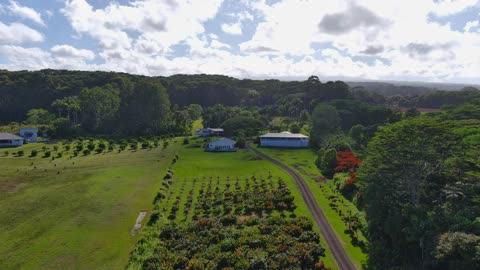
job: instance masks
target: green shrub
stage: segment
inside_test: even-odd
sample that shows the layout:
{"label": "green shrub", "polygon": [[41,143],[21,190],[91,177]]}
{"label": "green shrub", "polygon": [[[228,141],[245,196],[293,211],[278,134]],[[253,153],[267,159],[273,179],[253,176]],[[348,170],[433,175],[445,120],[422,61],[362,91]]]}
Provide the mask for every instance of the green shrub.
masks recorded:
{"label": "green shrub", "polygon": [[138,145],[137,142],[134,142],[130,143],[130,149],[133,150],[137,150],[138,149]]}
{"label": "green shrub", "polygon": [[83,150],[83,155],[85,155],[85,156],[90,154],[91,152],[92,151],[88,149],[84,149],[86,150]]}
{"label": "green shrub", "polygon": [[107,147],[104,141],[102,141],[98,144],[98,148],[102,150],[102,151],[106,149]]}
{"label": "green shrub", "polygon": [[24,152],[25,151],[21,150],[17,152],[17,156],[22,157],[20,156],[24,156]]}
{"label": "green shrub", "polygon": [[30,157],[34,157],[37,156],[38,152],[37,150],[32,150],[30,156]]}
{"label": "green shrub", "polygon": [[80,143],[76,145],[75,148],[77,152],[81,152],[83,149],[83,145],[84,144]]}
{"label": "green shrub", "polygon": [[90,142],[87,146],[88,150],[93,151],[95,148],[95,144],[92,142]]}

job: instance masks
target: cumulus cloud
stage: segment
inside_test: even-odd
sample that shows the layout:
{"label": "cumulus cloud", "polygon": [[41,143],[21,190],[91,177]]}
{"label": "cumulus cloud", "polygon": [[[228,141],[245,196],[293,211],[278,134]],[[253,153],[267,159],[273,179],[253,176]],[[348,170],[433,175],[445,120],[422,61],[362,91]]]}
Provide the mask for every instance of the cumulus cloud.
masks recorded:
{"label": "cumulus cloud", "polygon": [[69,45],[57,45],[51,48],[52,55],[59,58],[72,59],[93,60],[95,57],[95,53],[92,51],[84,49],[78,49]]}
{"label": "cumulus cloud", "polygon": [[[214,17],[218,10],[222,1],[218,0],[192,1],[170,1],[141,0],[122,5],[116,2],[111,3],[103,9],[94,9],[86,0],[68,0],[61,12],[66,16],[76,33],[92,36],[103,50],[101,56],[117,59],[127,51],[139,49],[141,53],[150,54],[156,52],[168,52],[172,46],[190,37],[204,32],[203,22]],[[128,34],[136,33],[135,37]]]}
{"label": "cumulus cloud", "polygon": [[322,19],[318,25],[320,31],[330,34],[342,34],[347,33],[355,29],[362,28],[380,28],[388,26],[388,22],[386,19],[382,18],[366,8],[352,3],[347,10],[341,12],[329,14],[325,15]]}
{"label": "cumulus cloud", "polygon": [[236,22],[238,23],[226,24],[222,24],[221,28],[223,32],[224,32],[231,35],[241,35],[242,33],[242,26],[240,22]]}
{"label": "cumulus cloud", "polygon": [[369,45],[365,50],[361,51],[361,53],[369,55],[375,55],[380,53],[384,51],[384,47],[381,45]]}
{"label": "cumulus cloud", "polygon": [[433,5],[432,13],[436,14],[440,16],[446,16],[461,12],[471,7],[478,6],[480,1],[476,0],[440,0],[435,2],[434,3],[434,7]]}
{"label": "cumulus cloud", "polygon": [[478,27],[480,22],[477,20],[475,21],[470,21],[465,24],[464,29],[465,32],[469,32],[473,30]]}
{"label": "cumulus cloud", "polygon": [[[80,39],[92,38],[96,52],[73,47],[66,40],[47,50],[14,46],[22,42],[43,40],[43,35],[35,31],[37,35],[17,34],[29,32],[17,24],[0,24],[0,53],[6,62],[0,68],[19,69],[62,68],[97,70],[109,70],[148,75],[169,75],[177,73],[217,73],[240,77],[307,77],[312,74],[333,78],[439,80],[460,80],[464,78],[479,81],[478,72],[480,68],[480,40],[478,20],[462,21],[462,12],[475,6],[478,1],[462,0],[424,0],[364,0],[360,1],[342,0],[300,1],[296,0],[256,1],[214,0],[191,1],[187,0],[162,0],[109,1],[100,8],[96,8],[87,0],[66,0],[64,8],[48,20],[53,22],[56,16],[65,16],[74,32],[65,34]],[[227,37],[218,33],[226,29],[233,36]],[[11,14],[4,6],[3,14]],[[458,28],[459,22],[464,24],[463,30]],[[45,11],[41,14],[47,18]]]}
{"label": "cumulus cloud", "polygon": [[44,40],[44,36],[39,32],[23,24],[19,23],[13,23],[9,25],[4,24],[0,21],[0,43],[5,43],[16,44],[26,42],[40,42]]}
{"label": "cumulus cloud", "polygon": [[213,39],[210,44],[210,47],[216,49],[230,49],[231,47],[231,46],[225,43],[219,41],[215,39]]}
{"label": "cumulus cloud", "polygon": [[277,53],[278,51],[276,49],[258,44],[257,45],[253,44],[245,43],[243,44],[241,44],[240,47],[243,52],[252,53]]}
{"label": "cumulus cloud", "polygon": [[451,43],[435,44],[413,43],[409,43],[404,49],[409,56],[413,58],[427,59],[428,56],[435,58],[439,60],[451,60],[456,56],[451,49],[455,46]]}
{"label": "cumulus cloud", "polygon": [[2,45],[0,48],[0,55],[9,60],[9,64],[3,66],[13,69],[26,69],[30,70],[35,69],[40,69],[48,67],[52,65],[52,63],[50,60],[51,56],[49,53],[42,50],[38,48],[26,48],[18,46],[8,45]]}
{"label": "cumulus cloud", "polygon": [[40,25],[44,26],[45,24],[40,14],[32,8],[24,6],[22,6],[15,1],[10,1],[10,2],[7,8],[8,8],[9,12],[24,19],[30,20]]}
{"label": "cumulus cloud", "polygon": [[251,12],[244,10],[244,11],[236,13],[229,13],[228,15],[231,17],[238,19],[240,21],[252,21],[254,20],[254,16]]}

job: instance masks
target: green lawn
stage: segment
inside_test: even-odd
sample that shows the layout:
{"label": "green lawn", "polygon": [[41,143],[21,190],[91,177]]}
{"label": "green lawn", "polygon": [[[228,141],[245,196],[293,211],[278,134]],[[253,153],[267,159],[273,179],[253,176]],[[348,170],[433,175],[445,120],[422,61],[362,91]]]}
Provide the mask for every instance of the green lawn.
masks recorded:
{"label": "green lawn", "polygon": [[[362,264],[366,262],[367,257],[366,252],[359,247],[352,245],[350,236],[345,233],[346,227],[338,213],[328,205],[332,202],[329,198],[331,195],[339,200],[339,208],[344,214],[348,211],[358,211],[352,203],[342,197],[339,193],[334,190],[332,182],[328,179],[327,183],[323,183],[321,174],[316,167],[314,163],[316,154],[310,149],[289,149],[267,148],[257,148],[257,149],[270,156],[288,165],[293,168],[302,175],[315,197],[317,202],[326,216],[329,222],[333,228],[337,236],[342,243],[347,253],[356,266],[360,269]],[[366,241],[364,236],[360,235],[359,240]]]}
{"label": "green lawn", "polygon": [[[126,151],[75,157],[70,159],[71,152],[63,153],[63,157],[54,160],[40,157],[44,154],[39,152],[38,157],[28,157],[32,149],[40,150],[44,145],[52,151],[54,144],[31,144],[13,149],[0,149],[0,269],[121,269],[125,267],[131,250],[139,237],[130,235],[130,231],[134,224],[139,211],[145,210],[150,214],[152,207],[152,200],[161,185],[161,180],[174,155],[181,145],[172,141],[167,149],[155,148],[151,150]],[[26,152],[24,157],[15,157],[12,153],[22,150]],[[5,157],[4,151],[9,151],[9,155]]]}
{"label": "green lawn", "polygon": [[[261,159],[249,150],[242,149],[234,153],[217,153],[205,152],[200,146],[204,143],[202,138],[190,139],[190,144],[182,147],[179,153],[179,159],[173,167],[174,173],[174,182],[170,188],[167,195],[167,199],[162,203],[161,207],[167,215],[178,196],[180,204],[176,220],[181,221],[189,220],[183,213],[185,203],[189,192],[193,190],[194,194],[197,194],[200,188],[201,182],[210,181],[210,177],[213,182],[219,181],[222,188],[226,185],[228,177],[232,185],[237,177],[242,180],[254,176],[258,178],[267,178],[270,174],[273,179],[283,178],[287,183],[287,185],[295,197],[295,204],[299,207],[295,210],[295,214],[299,216],[305,216],[313,220],[311,215],[307,208],[293,179],[284,171],[270,162],[265,160]],[[326,254],[325,263],[333,269],[338,269],[329,250],[322,236],[322,246],[327,249]],[[197,183],[193,183],[193,179],[198,179]],[[317,227],[316,232],[320,232]]]}

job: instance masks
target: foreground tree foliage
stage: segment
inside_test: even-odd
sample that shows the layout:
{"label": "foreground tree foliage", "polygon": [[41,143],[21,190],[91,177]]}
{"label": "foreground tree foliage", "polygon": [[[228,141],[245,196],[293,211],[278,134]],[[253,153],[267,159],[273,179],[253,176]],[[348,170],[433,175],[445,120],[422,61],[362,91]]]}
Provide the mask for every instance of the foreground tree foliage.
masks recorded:
{"label": "foreground tree foliage", "polygon": [[[293,214],[295,209],[294,198],[283,180],[278,180],[277,186],[272,179],[246,179],[243,186],[238,178],[232,186],[229,179],[221,191],[219,181],[216,185],[211,181],[202,181],[197,195],[191,189],[184,207],[184,215],[188,216],[192,212],[191,220],[177,221],[177,213],[180,207],[179,198],[174,202],[169,213],[157,206],[165,199],[174,172],[170,170],[164,179],[164,185],[155,200],[156,208],[149,222],[150,226],[144,229],[141,239],[132,252],[128,269],[328,269],[321,260],[325,250],[321,247],[319,235],[314,231],[312,222],[304,217],[297,217]],[[285,216],[285,212],[291,212],[290,217]]]}
{"label": "foreground tree foliage", "polygon": [[[477,241],[464,239],[476,239],[480,233],[480,171],[480,119],[454,120],[451,110],[444,115],[436,117],[424,117],[410,118],[392,125],[380,128],[368,146],[368,155],[358,172],[359,183],[363,185],[362,196],[367,217],[370,246],[370,265],[377,269],[459,269],[477,264],[480,254]],[[466,237],[451,236],[449,232],[464,232]],[[470,252],[460,252],[471,248]]]}

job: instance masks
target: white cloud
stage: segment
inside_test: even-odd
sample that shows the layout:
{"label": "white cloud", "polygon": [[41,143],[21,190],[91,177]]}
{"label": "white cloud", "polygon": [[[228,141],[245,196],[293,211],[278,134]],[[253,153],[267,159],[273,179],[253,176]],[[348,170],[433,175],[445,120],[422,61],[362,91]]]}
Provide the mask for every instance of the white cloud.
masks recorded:
{"label": "white cloud", "polygon": [[227,44],[214,39],[213,39],[210,44],[210,47],[216,49],[230,49],[231,47],[231,46]]}
{"label": "white cloud", "polygon": [[238,23],[226,24],[222,24],[221,27],[222,31],[228,34],[233,35],[242,35],[242,26],[240,22],[236,22]]}
{"label": "white cloud", "polygon": [[435,3],[432,12],[440,16],[446,16],[461,12],[468,8],[479,5],[479,1],[477,0],[441,0]]}
{"label": "white cloud", "polygon": [[[90,35],[96,40],[103,51],[100,55],[108,58],[112,57],[117,58],[126,51],[137,50],[144,53],[150,54],[155,52],[160,53],[168,53],[172,46],[191,37],[204,32],[203,22],[215,16],[221,4],[221,0],[190,1],[161,1],[151,0],[137,1],[124,5],[113,2],[103,9],[95,9],[84,0],[68,0],[61,12],[67,17],[75,31],[80,34]],[[134,39],[130,34],[132,32],[137,34]]]}
{"label": "white cloud", "polygon": [[10,3],[8,7],[8,9],[11,13],[24,19],[30,20],[40,25],[44,26],[45,24],[41,17],[40,13],[39,13],[30,7],[22,6],[15,1],[10,1]]}
{"label": "white cloud", "polygon": [[244,10],[244,11],[236,13],[232,13],[226,14],[233,18],[238,19],[240,22],[245,21],[253,21],[254,19],[254,15],[250,12],[246,10]]}
{"label": "white cloud", "polygon": [[52,46],[51,51],[54,56],[58,58],[69,59],[70,59],[93,60],[95,57],[95,53],[92,51],[84,49],[78,49],[69,45],[57,45],[53,47]]}
{"label": "white cloud", "polygon": [[[241,0],[245,11],[224,10],[226,5],[222,6],[222,15],[228,15],[227,21],[221,21],[225,16],[216,16],[223,1],[219,0],[190,1],[186,0],[137,0],[122,4],[118,1],[110,1],[102,8],[96,9],[85,0],[68,0],[61,12],[71,24],[75,33],[67,33],[81,40],[86,37],[92,38],[100,50],[94,52],[73,47],[63,42],[47,51],[37,48],[23,48],[12,44],[28,41],[43,41],[43,35],[21,24],[0,25],[0,43],[10,45],[0,47],[0,53],[8,62],[0,67],[13,69],[64,68],[96,70],[109,70],[148,75],[169,75],[177,73],[191,73],[224,74],[239,77],[307,77],[313,74],[323,77],[336,78],[381,79],[387,80],[402,79],[442,81],[466,79],[480,82],[478,71],[480,67],[480,38],[478,21],[465,22],[464,31],[452,28],[462,19],[459,13],[475,6],[479,1],[395,0],[331,0],[313,1],[281,0],[269,5],[266,0]],[[233,40],[243,40],[235,45],[229,36],[224,40],[219,38],[215,28],[206,30],[213,23],[228,34],[237,35]],[[258,22],[252,36],[249,31],[254,22]],[[438,16],[449,16],[442,19],[442,23],[435,21]],[[93,58],[103,63],[92,63]],[[38,35],[28,33],[25,27]]]}
{"label": "white cloud", "polygon": [[[480,67],[480,51],[473,48],[480,45],[480,35],[472,33],[463,33],[453,30],[449,24],[441,24],[430,20],[429,14],[448,14],[455,14],[475,5],[478,1],[449,1],[437,3],[432,0],[428,1],[406,0],[401,1],[389,0],[367,0],[355,2],[334,0],[310,1],[284,0],[269,6],[262,0],[252,5],[264,20],[259,23],[251,40],[241,43],[239,48],[245,53],[275,56],[284,55],[294,55],[314,60],[323,67],[316,69],[320,74],[337,75],[357,76],[364,74],[365,78],[379,78],[390,79],[408,76],[431,80],[444,80],[462,74],[472,74],[472,67]],[[320,58],[315,50],[315,44],[334,47],[339,55],[335,57],[327,56],[322,52]],[[313,66],[307,60],[288,64],[296,67],[285,71],[305,69],[305,77]],[[368,63],[360,61],[353,61],[354,56],[374,56]],[[348,16],[348,20],[335,20],[348,14],[356,16]],[[339,62],[346,64],[341,68],[337,68]],[[348,11],[354,7],[355,12]],[[384,63],[378,59],[384,59]]]}
{"label": "white cloud", "polygon": [[13,23],[9,25],[4,24],[0,21],[0,43],[6,43],[15,44],[32,41],[33,42],[40,42],[44,40],[43,35],[37,31],[23,24],[19,23]]}
{"label": "white cloud", "polygon": [[475,28],[477,28],[478,27],[480,22],[477,20],[475,21],[470,21],[465,24],[464,29],[465,32],[469,32]]}
{"label": "white cloud", "polygon": [[4,45],[0,47],[0,55],[9,60],[9,65],[3,65],[10,69],[16,69],[14,70],[25,69],[29,70],[36,69],[40,69],[45,68],[51,66],[52,62],[50,60],[50,54],[38,48],[25,48],[18,46]]}
{"label": "white cloud", "polygon": [[48,18],[50,18],[54,15],[54,11],[50,10],[45,10],[44,12]]}

